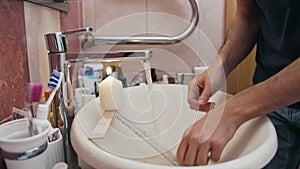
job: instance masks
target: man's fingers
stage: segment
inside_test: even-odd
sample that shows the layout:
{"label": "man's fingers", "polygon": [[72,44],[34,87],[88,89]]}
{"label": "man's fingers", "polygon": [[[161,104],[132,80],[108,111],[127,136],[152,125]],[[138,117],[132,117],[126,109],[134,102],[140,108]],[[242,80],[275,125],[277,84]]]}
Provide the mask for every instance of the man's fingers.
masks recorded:
{"label": "man's fingers", "polygon": [[207,112],[208,112],[215,107],[215,103],[213,102],[208,102],[207,104],[203,105],[199,104],[198,110],[200,111]]}
{"label": "man's fingers", "polygon": [[[212,146],[211,160],[215,161],[219,161],[221,156],[221,154],[223,151],[225,147],[228,142],[229,139],[230,141],[230,138],[226,138],[225,136],[221,136],[223,137],[219,137],[218,139],[213,139],[214,144]],[[231,133],[229,129],[228,131],[230,133]]]}
{"label": "man's fingers", "polygon": [[198,110],[200,105],[198,101],[199,100],[197,100],[193,98],[189,98],[188,101],[190,109],[197,110]]}
{"label": "man's fingers", "polygon": [[202,88],[200,88],[198,87],[196,79],[194,79],[190,81],[188,87],[188,102],[190,106],[191,109],[197,110],[199,106],[199,101],[198,101],[200,93],[202,92]]}
{"label": "man's fingers", "polygon": [[183,138],[180,144],[179,145],[178,149],[177,150],[177,158],[179,162],[180,165],[184,165],[184,162],[186,154],[188,147],[188,143],[186,138]]}
{"label": "man's fingers", "polygon": [[197,166],[201,165],[205,165],[207,164],[209,159],[208,155],[210,151],[210,147],[209,144],[204,144],[204,145],[200,147],[202,148],[198,150],[197,158],[196,160],[196,164]]}
{"label": "man's fingers", "polygon": [[221,156],[221,154],[225,146],[225,144],[223,143],[215,143],[212,148],[211,155],[211,160],[215,161],[219,161]]}
{"label": "man's fingers", "polygon": [[183,165],[188,166],[194,166],[195,164],[196,159],[197,155],[197,150],[198,152],[197,145],[193,144],[190,144],[187,150],[186,157],[185,157]]}
{"label": "man's fingers", "polygon": [[200,94],[199,99],[200,104],[203,105],[207,104],[210,97],[211,97],[211,92],[212,94],[211,89],[210,83],[209,81],[205,81],[205,86],[203,86],[203,89]]}

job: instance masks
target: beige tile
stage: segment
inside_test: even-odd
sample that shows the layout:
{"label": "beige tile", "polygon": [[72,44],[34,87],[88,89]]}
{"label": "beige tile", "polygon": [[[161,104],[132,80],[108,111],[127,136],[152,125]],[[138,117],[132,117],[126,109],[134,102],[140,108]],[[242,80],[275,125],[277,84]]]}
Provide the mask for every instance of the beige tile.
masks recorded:
{"label": "beige tile", "polygon": [[27,42],[28,56],[28,60],[30,76],[30,81],[34,83],[41,83],[45,85],[44,87],[45,89],[49,78],[49,69],[48,56],[44,36],[44,34],[52,32],[60,31],[59,12],[55,10],[45,7],[37,5],[30,3],[24,2],[24,7],[26,32]]}
{"label": "beige tile", "polygon": [[149,1],[148,2],[148,12],[147,16],[148,20],[148,31],[151,33],[155,33],[170,36],[180,34],[186,28],[189,23],[191,12],[190,7],[188,1],[178,0],[163,0],[165,1],[157,0],[151,0]]}
{"label": "beige tile", "polygon": [[95,3],[94,0],[83,0],[82,3],[83,19],[83,23],[84,27],[90,27],[95,28],[95,20],[94,7]]}
{"label": "beige tile", "polygon": [[200,28],[209,38],[212,42],[216,48],[217,50],[222,46],[224,37],[225,23],[225,1],[215,0],[209,0],[211,1],[203,0],[199,0],[200,21],[199,24]]}
{"label": "beige tile", "polygon": [[94,16],[95,30],[97,30],[97,34],[115,36],[130,36],[136,34],[144,33],[146,29],[146,24],[144,10],[145,12],[145,0],[121,0],[123,1],[117,0],[94,0]]}

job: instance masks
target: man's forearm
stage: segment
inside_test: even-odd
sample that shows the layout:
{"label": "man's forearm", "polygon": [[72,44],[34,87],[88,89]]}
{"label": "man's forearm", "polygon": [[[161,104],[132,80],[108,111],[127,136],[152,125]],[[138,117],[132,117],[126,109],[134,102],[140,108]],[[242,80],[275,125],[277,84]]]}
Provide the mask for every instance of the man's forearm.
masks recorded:
{"label": "man's forearm", "polygon": [[265,114],[300,101],[300,57],[292,63],[281,71],[273,76],[269,79],[256,85],[249,88],[239,93],[228,100],[228,108],[232,114],[236,119],[237,123],[241,124],[246,121],[257,116]]}
{"label": "man's forearm", "polygon": [[237,10],[236,15],[226,36],[225,42],[222,48],[219,53],[219,58],[223,65],[226,76],[245,58],[252,49],[256,42],[257,37],[259,29],[259,22],[260,12],[255,0],[237,0],[237,4],[238,6]]}

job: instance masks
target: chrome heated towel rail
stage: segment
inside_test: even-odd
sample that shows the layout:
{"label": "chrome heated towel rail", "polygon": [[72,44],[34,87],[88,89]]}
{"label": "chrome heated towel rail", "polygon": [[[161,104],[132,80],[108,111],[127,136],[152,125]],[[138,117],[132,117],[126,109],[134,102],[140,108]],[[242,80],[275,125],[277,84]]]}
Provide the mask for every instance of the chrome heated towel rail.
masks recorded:
{"label": "chrome heated towel rail", "polygon": [[134,44],[153,45],[174,44],[179,42],[185,39],[192,34],[195,29],[197,26],[199,19],[199,14],[198,1],[196,0],[188,0],[190,4],[192,11],[192,15],[190,20],[190,24],[188,26],[183,32],[177,35],[171,37],[157,36],[136,37],[110,37],[94,36],[94,43],[97,44]]}

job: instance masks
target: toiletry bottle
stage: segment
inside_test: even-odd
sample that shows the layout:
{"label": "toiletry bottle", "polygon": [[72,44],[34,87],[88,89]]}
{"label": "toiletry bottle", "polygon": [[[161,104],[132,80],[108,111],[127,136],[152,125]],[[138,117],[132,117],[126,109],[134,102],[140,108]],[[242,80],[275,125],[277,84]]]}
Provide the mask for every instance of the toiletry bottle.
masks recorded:
{"label": "toiletry bottle", "polygon": [[161,84],[168,84],[169,83],[168,79],[168,75],[163,75],[163,78]]}
{"label": "toiletry bottle", "polygon": [[152,81],[153,83],[157,83],[158,79],[157,81],[157,77],[156,73],[155,68],[151,68],[151,75]]}
{"label": "toiletry bottle", "polygon": [[83,80],[84,86],[89,89],[92,94],[94,94],[95,89],[94,86],[94,75],[93,68],[87,66],[83,69],[85,69],[85,72],[83,78],[82,76]]}
{"label": "toiletry bottle", "polygon": [[36,134],[40,133],[49,127],[50,124],[48,120],[47,121],[48,117],[49,112],[48,114],[49,109],[47,105],[41,104],[39,104],[38,107],[37,111],[36,118],[33,118],[34,122],[33,123],[33,132]]}

